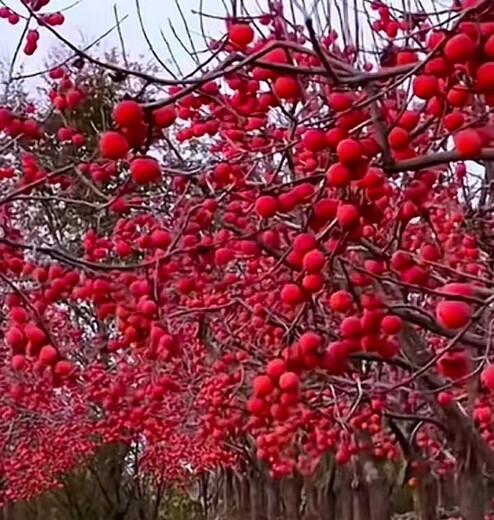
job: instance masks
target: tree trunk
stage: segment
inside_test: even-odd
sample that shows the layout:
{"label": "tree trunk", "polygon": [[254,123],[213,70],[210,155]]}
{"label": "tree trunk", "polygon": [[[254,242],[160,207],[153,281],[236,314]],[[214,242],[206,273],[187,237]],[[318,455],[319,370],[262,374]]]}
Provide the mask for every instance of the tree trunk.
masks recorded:
{"label": "tree trunk", "polygon": [[235,518],[236,514],[235,494],[234,481],[234,476],[231,470],[225,470],[223,473],[223,487],[222,514],[224,518]]}
{"label": "tree trunk", "polygon": [[268,520],[279,520],[281,516],[280,507],[281,498],[280,495],[280,485],[279,480],[273,479],[267,476],[266,489],[266,504],[267,516]]}
{"label": "tree trunk", "polygon": [[481,468],[474,455],[470,452],[470,456],[465,461],[460,461],[457,476],[457,489],[459,500],[459,504],[462,520],[484,520],[485,511],[484,484]]}
{"label": "tree trunk", "polygon": [[347,468],[342,468],[338,470],[334,490],[336,503],[335,504],[335,516],[337,519],[354,520],[353,509],[353,498],[350,473]]}
{"label": "tree trunk", "polygon": [[417,520],[437,520],[437,505],[438,501],[437,484],[433,477],[429,476],[425,476],[419,480],[418,486],[414,492],[414,507]]}
{"label": "tree trunk", "polygon": [[287,520],[299,520],[300,502],[300,497],[302,485],[301,480],[298,475],[293,475],[295,476],[283,480],[282,485],[282,495],[284,503],[284,507],[285,513],[283,518]]}
{"label": "tree trunk", "polygon": [[253,469],[250,476],[250,508],[251,514],[250,516],[251,520],[265,520],[266,516],[264,513],[265,509],[264,504],[264,486],[265,482],[261,474],[254,469]]}

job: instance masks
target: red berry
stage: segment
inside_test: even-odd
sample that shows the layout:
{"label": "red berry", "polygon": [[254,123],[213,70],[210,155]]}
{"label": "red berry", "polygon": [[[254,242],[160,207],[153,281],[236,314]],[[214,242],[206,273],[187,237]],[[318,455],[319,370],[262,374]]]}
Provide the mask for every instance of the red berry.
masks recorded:
{"label": "red berry", "polygon": [[54,369],[54,373],[62,377],[69,375],[73,370],[73,366],[69,361],[65,360],[59,360],[55,365]]}
{"label": "red berry", "polygon": [[249,413],[255,416],[261,416],[266,408],[266,402],[262,399],[255,397],[251,397],[247,402],[247,409]]}
{"label": "red berry", "polygon": [[314,332],[308,331],[301,335],[298,341],[299,345],[302,350],[303,354],[312,353],[318,350],[318,349],[322,343],[322,339],[320,335]]}
{"label": "red berry", "polygon": [[480,378],[481,376],[481,381],[483,385],[487,387],[489,390],[494,391],[494,364],[489,364],[482,372]]}
{"label": "red berry", "polygon": [[310,251],[316,247],[317,243],[316,238],[312,235],[307,233],[303,233],[296,236],[293,241],[293,249],[298,252],[302,253],[306,253]]}
{"label": "red berry", "polygon": [[440,290],[441,293],[447,296],[459,296],[472,297],[474,294],[474,292],[471,284],[467,283],[458,283],[454,282],[449,284],[444,285]]}
{"label": "red berry", "polygon": [[257,214],[263,218],[271,218],[277,213],[278,209],[278,202],[276,198],[271,196],[260,196],[256,201],[255,206],[255,210]]}
{"label": "red berry", "polygon": [[253,28],[249,25],[245,23],[237,23],[230,26],[228,33],[230,41],[239,47],[245,47],[253,41],[254,37],[254,32]]}
{"label": "red berry", "polygon": [[302,141],[306,149],[313,152],[318,152],[323,150],[328,147],[328,144],[325,132],[321,130],[317,129],[309,129],[304,133]]}
{"label": "red berry", "polygon": [[402,328],[402,322],[401,317],[390,315],[384,317],[381,323],[381,327],[384,333],[392,335],[397,334]]}
{"label": "red berry", "polygon": [[388,141],[391,148],[396,149],[402,149],[407,147],[410,140],[410,136],[407,130],[399,127],[394,127],[391,131],[388,136]]}
{"label": "red berry", "polygon": [[347,312],[351,308],[353,303],[353,299],[352,295],[348,292],[344,290],[341,290],[336,292],[331,295],[329,301],[329,305],[332,310],[336,312],[343,312],[341,313]]}
{"label": "red berry", "polygon": [[259,375],[254,378],[253,383],[253,392],[256,397],[261,397],[270,394],[274,390],[274,386],[271,378],[266,375]]}
{"label": "red berry", "polygon": [[453,397],[450,392],[442,391],[444,392],[440,392],[437,396],[437,401],[439,405],[444,407],[450,405],[453,401]]}
{"label": "red berry", "polygon": [[290,305],[294,305],[300,303],[304,299],[304,295],[302,291],[298,285],[291,283],[284,285],[281,291],[281,299],[283,303]]}
{"label": "red berry", "polygon": [[470,129],[466,129],[457,133],[454,137],[455,146],[458,153],[460,157],[465,158],[474,158],[480,154],[482,146],[482,140],[479,134],[476,130]]}
{"label": "red berry", "polygon": [[13,355],[11,361],[11,365],[13,369],[13,370],[18,371],[24,370],[27,366],[28,365],[26,357],[23,355]]}
{"label": "red berry", "polygon": [[296,373],[290,372],[286,372],[282,374],[279,380],[279,388],[285,392],[290,392],[292,393],[297,391],[299,387],[300,382],[299,378]]}
{"label": "red berry", "polygon": [[488,62],[481,64],[477,70],[476,78],[477,80],[477,86],[480,91],[485,92],[494,91],[494,62]]}
{"label": "red berry", "polygon": [[156,159],[149,157],[142,157],[133,160],[130,166],[130,171],[132,179],[138,184],[144,184],[157,181],[161,176],[161,167]]}
{"label": "red berry", "polygon": [[118,126],[125,127],[135,126],[140,124],[143,119],[143,111],[141,106],[136,102],[132,100],[124,100],[117,104],[114,108],[113,113],[113,117],[115,122]]}
{"label": "red berry", "polygon": [[299,97],[300,93],[300,88],[299,83],[296,77],[292,76],[279,76],[275,81],[273,86],[273,90],[276,95],[281,99],[293,100]]}
{"label": "red berry", "polygon": [[158,248],[165,249],[171,244],[171,239],[170,235],[167,231],[158,229],[152,232],[150,237],[152,246]]}
{"label": "red berry", "polygon": [[445,45],[444,49],[444,53],[447,59],[453,63],[465,63],[473,58],[476,52],[476,47],[471,38],[464,33],[460,33],[449,39]]}
{"label": "red berry", "polygon": [[429,75],[420,75],[415,78],[413,82],[413,91],[416,96],[422,99],[427,100],[432,98],[439,93],[439,85],[438,80],[435,76]]}
{"label": "red berry", "polygon": [[357,223],[360,217],[359,211],[354,205],[350,204],[341,204],[338,208],[336,217],[340,226],[344,228],[350,227]]}
{"label": "red berry", "polygon": [[472,311],[470,304],[460,301],[450,301],[446,300],[439,303],[436,307],[436,315],[438,323],[446,329],[459,329],[467,325],[471,317]]}
{"label": "red berry", "polygon": [[334,187],[344,187],[348,185],[351,181],[351,175],[350,171],[347,167],[340,163],[334,163],[329,169],[326,174],[326,178],[329,186]]}
{"label": "red berry", "polygon": [[319,273],[323,268],[325,264],[325,255],[319,250],[315,249],[307,253],[306,253],[303,259],[303,267],[307,272],[312,273]]}
{"label": "red berry", "polygon": [[348,138],[341,141],[338,145],[336,150],[338,157],[339,161],[344,164],[353,164],[357,163],[361,160],[362,154],[362,148],[361,144],[357,141],[353,139]]}
{"label": "red berry", "polygon": [[129,149],[129,143],[125,137],[117,132],[109,131],[101,134],[99,144],[100,153],[105,158],[115,160],[121,159],[125,157]]}
{"label": "red berry", "polygon": [[153,122],[158,128],[166,128],[172,125],[175,121],[177,117],[177,114],[175,106],[165,106],[157,109],[152,112],[152,116]]}
{"label": "red berry", "polygon": [[484,54],[490,59],[494,59],[494,34],[492,34],[487,40],[485,44],[484,45]]}
{"label": "red berry", "polygon": [[233,261],[234,256],[233,252],[230,249],[226,248],[221,248],[215,251],[215,263],[220,266],[227,265],[232,259]]}
{"label": "red berry", "polygon": [[324,278],[321,274],[317,273],[315,274],[309,274],[305,276],[302,281],[302,285],[304,289],[311,293],[315,293],[319,291],[323,288],[324,284]]}
{"label": "red berry", "polygon": [[329,103],[332,109],[338,112],[342,112],[347,110],[351,108],[353,104],[353,99],[351,95],[347,93],[341,92],[333,92],[329,97]]}
{"label": "red berry", "polygon": [[58,352],[53,346],[49,345],[44,345],[41,349],[39,353],[39,361],[44,364],[49,365],[50,365],[56,362],[58,358]]}
{"label": "red berry", "polygon": [[286,370],[286,361],[280,358],[276,358],[269,362],[266,368],[266,372],[269,377],[273,380],[277,380]]}

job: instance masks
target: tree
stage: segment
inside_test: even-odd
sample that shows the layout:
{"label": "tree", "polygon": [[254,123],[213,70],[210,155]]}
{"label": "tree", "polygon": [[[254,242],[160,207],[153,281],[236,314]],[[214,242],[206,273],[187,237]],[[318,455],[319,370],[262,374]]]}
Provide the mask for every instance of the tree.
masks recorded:
{"label": "tree", "polygon": [[[203,518],[222,513],[227,518],[388,519],[398,507],[402,483],[412,490],[417,518],[437,519],[440,505],[457,506],[463,519],[482,520],[488,512],[494,470],[492,312],[492,189],[494,78],[494,9],[489,0],[457,0],[444,10],[376,1],[330,7],[318,1],[311,10],[297,0],[269,1],[250,14],[243,2],[233,2],[217,41],[203,37],[210,51],[192,74],[174,78],[163,61],[163,71],[149,71],[79,49],[56,30],[64,15],[45,12],[47,2],[25,2],[24,53],[36,55],[36,43],[45,31],[54,34],[77,58],[49,68],[48,105],[4,106],[0,111],[2,137],[0,275],[4,319],[0,387],[3,501],[16,502],[57,486],[68,470],[86,465],[93,455],[111,445],[138,447],[138,477],[157,477],[168,486],[197,486]],[[3,8],[0,17],[18,24],[19,14]],[[458,492],[444,503],[445,491],[453,481]]]}

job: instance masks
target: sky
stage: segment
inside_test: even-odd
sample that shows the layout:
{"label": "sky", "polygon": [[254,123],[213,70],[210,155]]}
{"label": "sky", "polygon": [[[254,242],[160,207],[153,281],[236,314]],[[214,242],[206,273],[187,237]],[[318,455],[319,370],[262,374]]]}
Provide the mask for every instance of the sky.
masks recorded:
{"label": "sky", "polygon": [[[139,24],[136,5],[136,0],[80,0],[77,4],[64,11],[66,21],[62,27],[56,28],[60,33],[81,47],[97,39],[115,24],[115,4],[120,18],[129,15],[122,23],[121,28],[127,51],[131,58],[138,59],[142,55],[149,56],[148,46],[143,35]],[[153,45],[159,54],[166,59],[169,53],[160,34],[160,28],[168,39],[182,66],[192,68],[193,64],[174,37],[170,24],[172,24],[179,38],[186,42],[188,38],[178,9],[174,0],[139,0],[143,21]],[[23,28],[22,21],[15,27],[1,19],[0,24],[0,57],[4,63],[10,63]],[[32,72],[42,67],[50,52],[56,45],[56,38],[45,30],[41,35],[39,49],[34,57],[26,59],[21,53],[19,57],[19,64],[23,63],[25,72]],[[199,16],[191,12],[200,8],[201,0],[178,0],[198,49],[205,49],[200,31]],[[222,0],[202,0],[204,12],[217,15],[223,11]],[[115,30],[102,41],[102,49],[120,48],[118,32]],[[207,34],[212,37],[224,31],[224,24],[220,21],[209,19],[207,23]],[[71,0],[50,0],[49,11],[63,10],[75,2]],[[7,0],[0,2],[21,13],[25,13],[20,0]]]}
{"label": "sky", "polygon": [[[201,10],[207,15],[224,15],[224,3],[231,5],[232,0],[50,0],[49,11],[63,10],[67,22],[57,29],[63,36],[81,48],[99,38],[115,24],[115,5],[120,19],[127,17],[120,25],[129,61],[141,60],[150,61],[151,55],[139,23],[136,2],[139,2],[143,23],[155,50],[163,61],[169,63],[170,53],[159,31],[163,31],[184,74],[194,70],[195,65],[177,40],[181,40],[190,48],[187,32],[176,2],[180,4],[188,28],[198,51],[206,48],[201,32],[200,16],[193,12]],[[45,69],[50,51],[61,46],[55,36],[42,28],[39,49],[33,57],[25,57],[21,51],[16,62],[16,71],[22,64],[24,73],[31,73]],[[23,21],[14,27],[4,20],[0,20],[0,59],[3,64],[10,65],[23,28]],[[331,19],[335,24],[337,4],[342,0],[290,0],[295,6],[305,4],[310,12],[314,7],[326,9],[322,4],[329,6],[333,13]],[[225,21],[207,17],[204,21],[205,33],[211,39],[225,34]],[[118,31],[114,30],[102,42],[98,50],[93,49],[90,54],[101,54],[105,50],[121,48]],[[236,0],[248,13],[259,12],[259,4],[265,9],[268,0]],[[6,5],[20,13],[26,13],[21,0],[0,0],[0,4]],[[359,16],[364,16],[369,9],[368,0],[355,0]],[[445,4],[450,0],[421,0],[427,9],[432,1],[438,6]],[[392,0],[390,5],[402,6],[402,0]],[[369,30],[360,35],[367,39]],[[159,76],[167,75],[161,70]],[[288,0],[281,0],[288,5]],[[174,35],[174,30],[178,39]]]}

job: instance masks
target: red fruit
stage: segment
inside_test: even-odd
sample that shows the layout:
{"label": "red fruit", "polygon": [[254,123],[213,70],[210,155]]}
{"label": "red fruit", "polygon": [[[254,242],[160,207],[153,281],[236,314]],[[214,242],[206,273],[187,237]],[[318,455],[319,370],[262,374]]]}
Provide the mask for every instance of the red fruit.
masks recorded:
{"label": "red fruit", "polygon": [[318,350],[318,349],[322,343],[322,339],[320,335],[314,332],[309,331],[301,335],[298,341],[303,354],[313,353]]}
{"label": "red fruit", "polygon": [[436,307],[436,317],[439,324],[445,328],[454,330],[459,329],[467,325],[471,317],[472,311],[470,304],[460,301],[450,301],[446,300],[439,303]]}
{"label": "red fruit", "polygon": [[411,110],[407,110],[401,115],[397,123],[401,127],[410,132],[410,131],[414,130],[419,122],[420,118],[420,113],[416,111]]}
{"label": "red fruit", "polygon": [[341,204],[338,208],[336,217],[338,222],[341,227],[345,228],[350,227],[357,223],[360,217],[359,211],[354,205],[350,204]]}
{"label": "red fruit", "polygon": [[338,157],[339,161],[344,164],[353,164],[357,163],[361,160],[362,156],[362,149],[361,144],[357,141],[353,139],[348,138],[341,141],[338,145],[336,150]]}
{"label": "red fruit", "polygon": [[415,78],[413,82],[413,91],[416,96],[422,99],[427,100],[432,98],[439,93],[439,85],[438,80],[435,76],[429,75],[420,75]]}
{"label": "red fruit", "polygon": [[390,359],[397,355],[399,351],[399,344],[394,338],[389,338],[379,343],[377,351],[384,359]]}
{"label": "red fruit", "polygon": [[336,215],[338,204],[337,200],[331,199],[322,199],[315,203],[314,208],[314,214],[316,218],[326,222],[326,221],[334,219]]}
{"label": "red fruit", "polygon": [[5,333],[5,338],[8,344],[13,348],[21,346],[25,343],[25,338],[22,330],[17,327],[12,327]]}
{"label": "red fruit", "polygon": [[391,315],[388,315],[383,318],[381,323],[381,327],[384,333],[391,335],[398,334],[402,328],[402,321],[400,317]]}
{"label": "red fruit", "polygon": [[466,86],[462,85],[457,85],[451,89],[447,94],[446,98],[448,102],[451,106],[458,107],[463,107],[468,103],[470,95],[470,91]]}
{"label": "red fruit", "polygon": [[124,100],[116,105],[113,111],[113,118],[115,122],[118,126],[125,127],[129,127],[138,125],[142,122],[143,118],[143,111],[141,106],[136,102],[132,100]]}
{"label": "red fruit", "polygon": [[351,95],[347,93],[339,92],[333,92],[329,97],[329,103],[332,109],[338,112],[342,112],[347,110],[351,108],[353,104],[353,99]]}
{"label": "red fruit", "polygon": [[39,346],[43,344],[46,340],[46,336],[42,329],[34,325],[27,325],[24,330],[26,336],[29,341],[33,344]]}
{"label": "red fruit", "polygon": [[410,140],[410,136],[407,130],[399,127],[394,127],[391,131],[388,136],[388,141],[391,148],[396,149],[402,149],[407,147]]}
{"label": "red fruit", "polygon": [[317,242],[314,236],[310,234],[304,233],[305,234],[300,234],[295,237],[293,241],[293,249],[298,252],[302,253],[306,253],[310,251],[316,247]]}
{"label": "red fruit", "polygon": [[73,370],[73,366],[69,361],[65,360],[61,360],[56,363],[56,364],[54,368],[54,373],[62,377],[69,375],[72,371]]}
{"label": "red fruit", "polygon": [[275,81],[273,86],[273,90],[276,95],[281,99],[293,100],[299,97],[300,93],[300,86],[298,81],[296,77],[292,76],[279,76]]}
{"label": "red fruit", "polygon": [[319,291],[323,288],[324,284],[324,277],[320,273],[316,274],[311,274],[304,276],[302,281],[302,285],[304,289],[311,293],[315,293]]}
{"label": "red fruit", "polygon": [[53,346],[49,345],[44,345],[41,349],[39,353],[39,361],[44,364],[46,365],[50,365],[56,362],[58,358],[58,352]]}
{"label": "red fruit", "polygon": [[351,308],[353,303],[353,299],[352,295],[348,292],[344,290],[341,290],[336,292],[331,295],[329,301],[329,305],[332,310],[336,312],[343,312],[341,313],[347,312]]}
{"label": "red fruit", "polygon": [[23,307],[13,307],[10,311],[10,318],[14,321],[19,323],[23,323],[27,321],[28,315],[26,311]]}
{"label": "red fruit", "polygon": [[359,338],[362,334],[362,327],[361,322],[359,318],[354,316],[349,316],[342,321],[340,325],[340,333],[344,339],[350,339]]}
{"label": "red fruit", "polygon": [[266,402],[262,399],[260,399],[256,397],[251,397],[247,402],[247,409],[249,413],[255,416],[259,416],[262,415],[266,408]]}
{"label": "red fruit", "polygon": [[337,452],[335,457],[337,464],[341,465],[345,465],[349,462],[351,458],[351,454],[347,447],[341,447]]}
{"label": "red fruit", "polygon": [[482,64],[477,70],[477,74],[476,76],[478,89],[483,92],[486,92],[494,90],[494,62],[488,62]]}
{"label": "red fruit", "polygon": [[269,377],[273,380],[277,380],[286,370],[286,363],[284,359],[278,358],[270,361],[266,367],[266,372]]}
{"label": "red fruit", "polygon": [[440,290],[441,293],[447,296],[459,296],[472,297],[474,294],[474,292],[471,284],[467,283],[451,283],[443,286]]}
{"label": "red fruit", "polygon": [[304,300],[304,295],[302,291],[298,285],[291,283],[284,285],[281,291],[281,299],[283,303],[290,305],[294,305],[299,303]]}
{"label": "red fruit", "polygon": [[142,157],[133,160],[130,166],[130,171],[132,179],[138,184],[144,184],[157,181],[161,176],[161,167],[156,159],[149,157]]}
{"label": "red fruit", "polygon": [[293,393],[297,391],[299,387],[300,382],[299,378],[296,373],[290,372],[286,372],[280,376],[279,382],[279,386],[282,391],[289,393]]}
{"label": "red fruit", "polygon": [[348,185],[351,181],[351,175],[350,171],[347,167],[340,163],[337,163],[332,165],[329,169],[326,174],[326,178],[329,186],[334,187],[344,187]]}
{"label": "red fruit", "polygon": [[253,383],[253,392],[256,397],[261,397],[270,394],[274,389],[273,381],[266,375],[259,375],[254,378]]}
{"label": "red fruit", "polygon": [[121,159],[126,156],[129,149],[129,143],[125,137],[117,132],[109,131],[101,134],[99,142],[99,149],[102,157],[109,159],[116,160]]}
{"label": "red fruit", "polygon": [[479,134],[476,130],[470,129],[466,129],[457,133],[454,137],[455,146],[458,153],[460,157],[465,158],[474,158],[480,154],[482,146],[482,140]]}
{"label": "red fruit", "polygon": [[26,368],[27,366],[27,360],[25,356],[23,355],[13,355],[11,361],[11,365],[14,371],[20,371]]}
{"label": "red fruit", "polygon": [[440,392],[437,396],[437,401],[439,405],[445,407],[449,405],[453,402],[453,397],[451,393],[450,392],[442,391],[444,392]]}
{"label": "red fruit", "polygon": [[320,251],[315,249],[307,253],[306,253],[303,259],[303,267],[307,272],[312,273],[319,273],[323,268],[325,264],[325,258],[324,254]]}
{"label": "red fruit", "polygon": [[494,364],[490,364],[483,370],[480,377],[481,377],[481,381],[483,385],[487,387],[489,390],[494,391]]}
{"label": "red fruit", "polygon": [[323,150],[328,147],[328,144],[325,132],[321,130],[317,129],[309,129],[304,133],[302,141],[306,149],[313,152],[318,152]]}
{"label": "red fruit", "polygon": [[245,23],[237,23],[231,25],[228,32],[229,38],[231,42],[239,47],[245,47],[253,41],[254,37],[254,32],[253,28],[249,25]]}
{"label": "red fruit", "polygon": [[465,120],[464,115],[460,112],[453,112],[444,116],[444,125],[447,130],[451,132],[456,130],[463,126]]}
{"label": "red fruit", "polygon": [[271,196],[260,196],[256,201],[255,206],[255,210],[257,214],[263,218],[271,218],[277,213],[278,209],[278,202],[276,198]]}
{"label": "red fruit", "polygon": [[464,33],[460,33],[449,39],[445,45],[444,49],[444,53],[447,59],[453,63],[465,63],[473,58],[476,52],[476,47],[471,38]]}
{"label": "red fruit", "polygon": [[286,406],[279,404],[275,403],[270,407],[270,411],[271,415],[275,420],[280,421],[285,421],[289,416],[289,412]]}
{"label": "red fruit", "polygon": [[215,251],[215,263],[220,266],[227,265],[234,257],[234,255],[231,249],[225,248],[221,248]]}
{"label": "red fruit", "polygon": [[493,59],[494,59],[494,34],[492,34],[487,40],[485,44],[484,45],[484,50],[483,48],[484,53],[488,58]]}
{"label": "red fruit", "polygon": [[172,106],[165,106],[157,109],[152,112],[152,117],[154,125],[160,128],[166,128],[171,126],[176,120],[177,116],[177,112],[175,106],[171,105]]}
{"label": "red fruit", "polygon": [[151,241],[151,245],[156,248],[166,249],[170,245],[171,241],[170,234],[166,231],[157,229],[152,232],[150,237]]}

